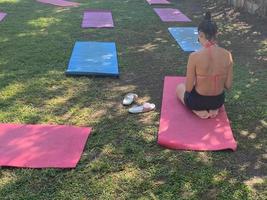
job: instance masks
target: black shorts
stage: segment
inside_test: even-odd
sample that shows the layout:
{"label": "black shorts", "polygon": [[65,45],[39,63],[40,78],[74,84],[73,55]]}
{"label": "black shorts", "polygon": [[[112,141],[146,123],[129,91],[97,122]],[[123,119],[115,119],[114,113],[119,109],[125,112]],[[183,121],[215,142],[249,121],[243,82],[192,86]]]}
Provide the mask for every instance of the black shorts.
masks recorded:
{"label": "black shorts", "polygon": [[191,92],[185,92],[184,96],[184,100],[185,104],[189,109],[198,111],[205,110],[214,110],[218,109],[224,104],[225,96],[224,92],[219,95],[215,96],[207,96],[201,95],[195,90],[195,86]]}

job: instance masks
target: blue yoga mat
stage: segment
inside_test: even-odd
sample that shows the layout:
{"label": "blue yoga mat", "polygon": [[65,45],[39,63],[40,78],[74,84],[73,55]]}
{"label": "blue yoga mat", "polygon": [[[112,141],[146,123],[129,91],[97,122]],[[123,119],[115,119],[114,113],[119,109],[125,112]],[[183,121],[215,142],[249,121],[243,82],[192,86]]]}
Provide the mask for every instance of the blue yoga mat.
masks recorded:
{"label": "blue yoga mat", "polygon": [[112,76],[119,76],[118,64],[117,57],[116,47],[115,43],[111,42],[79,42],[81,41],[75,43],[73,50],[66,74],[69,75],[89,75]]}
{"label": "blue yoga mat", "polygon": [[188,52],[197,51],[202,48],[199,42],[198,41],[198,32],[196,27],[170,27],[172,28],[168,28],[168,29],[177,42],[184,51],[190,51]]}

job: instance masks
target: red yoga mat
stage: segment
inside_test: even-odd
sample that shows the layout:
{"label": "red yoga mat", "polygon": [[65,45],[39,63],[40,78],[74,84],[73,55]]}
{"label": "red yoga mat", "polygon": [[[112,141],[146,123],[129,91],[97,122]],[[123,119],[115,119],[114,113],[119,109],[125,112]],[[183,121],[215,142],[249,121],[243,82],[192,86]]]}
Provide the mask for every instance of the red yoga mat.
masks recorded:
{"label": "red yoga mat", "polygon": [[237,144],[234,138],[225,109],[221,108],[219,113],[217,117],[213,119],[201,119],[194,114],[188,109],[179,101],[177,99],[175,90],[177,85],[185,81],[185,77],[165,77],[161,112],[160,125],[158,135],[158,144],[168,148],[175,149],[209,151],[229,149],[236,150]]}
{"label": "red yoga mat", "polygon": [[75,168],[82,154],[87,139],[91,132],[91,128],[57,125],[34,125],[12,124],[0,124],[0,166],[24,167],[31,168]]}
{"label": "red yoga mat", "polygon": [[56,6],[69,7],[75,7],[80,5],[80,4],[76,2],[72,2],[63,0],[37,0],[37,1],[42,3],[56,5]]}

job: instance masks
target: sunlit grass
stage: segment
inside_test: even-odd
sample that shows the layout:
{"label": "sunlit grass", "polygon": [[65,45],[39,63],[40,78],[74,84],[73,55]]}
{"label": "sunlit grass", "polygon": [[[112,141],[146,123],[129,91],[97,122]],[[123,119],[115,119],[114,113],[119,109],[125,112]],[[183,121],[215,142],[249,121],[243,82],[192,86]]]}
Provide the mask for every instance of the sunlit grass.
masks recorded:
{"label": "sunlit grass", "polygon": [[51,25],[56,24],[61,25],[59,24],[60,20],[59,19],[52,17],[42,17],[38,18],[39,19],[29,21],[28,24],[34,26],[34,27],[45,28]]}
{"label": "sunlit grass", "polygon": [[9,3],[13,4],[18,3],[23,0],[0,0],[0,4],[3,3]]}

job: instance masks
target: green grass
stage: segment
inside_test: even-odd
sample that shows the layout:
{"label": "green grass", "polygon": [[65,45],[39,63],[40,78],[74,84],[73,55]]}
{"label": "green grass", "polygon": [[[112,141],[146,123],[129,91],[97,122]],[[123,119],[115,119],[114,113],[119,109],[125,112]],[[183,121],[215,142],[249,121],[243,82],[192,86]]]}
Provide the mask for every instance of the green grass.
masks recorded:
{"label": "green grass", "polygon": [[[76,169],[71,170],[49,169],[42,170],[7,168],[0,168],[0,199],[36,199],[40,200],[55,199],[167,199],[267,199],[267,184],[266,127],[267,119],[266,90],[266,66],[267,42],[265,37],[267,33],[265,21],[232,10],[222,5],[213,6],[215,1],[203,0],[199,1],[189,0],[173,1],[173,6],[186,13],[194,21],[185,24],[175,23],[168,24],[162,23],[145,0],[78,0],[83,4],[76,8],[59,8],[39,3],[34,0],[0,0],[0,10],[9,14],[0,24],[0,122],[21,123],[67,124],[93,127],[93,133],[88,141],[81,159]],[[215,14],[221,33],[219,37],[222,46],[232,50],[235,59],[234,74],[234,87],[227,97],[226,106],[238,147],[238,151],[204,152],[175,151],[162,148],[156,144],[160,112],[163,78],[167,75],[184,75],[188,54],[181,51],[166,29],[170,26],[197,26],[205,9],[210,9]],[[73,46],[76,40],[107,41],[116,41],[121,74],[120,79],[87,77],[71,78],[64,75]],[[81,29],[82,11],[89,8],[112,9],[115,25],[115,29]],[[141,97],[140,102],[149,100],[156,103],[157,111],[142,115],[129,115],[126,109],[121,106],[120,102],[124,94],[130,91],[137,92]]]}

